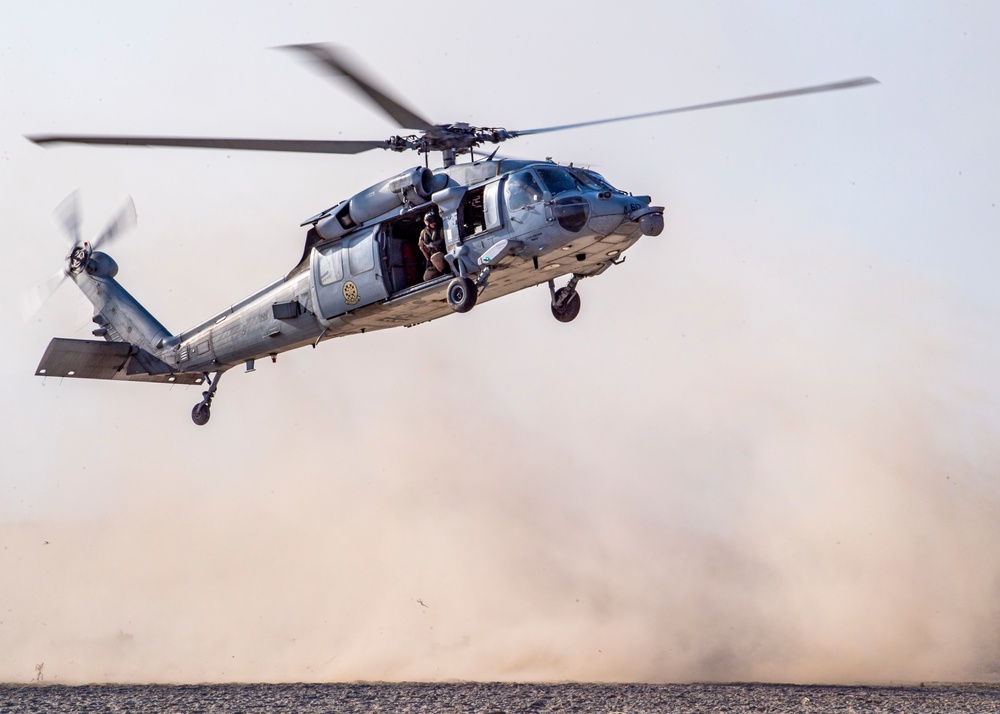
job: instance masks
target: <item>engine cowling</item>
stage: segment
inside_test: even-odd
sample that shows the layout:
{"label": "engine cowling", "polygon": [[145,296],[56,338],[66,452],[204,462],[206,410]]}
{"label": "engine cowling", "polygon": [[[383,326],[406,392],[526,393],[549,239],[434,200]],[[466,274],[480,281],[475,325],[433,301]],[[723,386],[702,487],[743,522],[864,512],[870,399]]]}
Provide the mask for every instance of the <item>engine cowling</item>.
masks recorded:
{"label": "engine cowling", "polygon": [[408,203],[422,203],[430,198],[433,193],[444,188],[448,182],[448,177],[444,174],[435,175],[431,170],[425,167],[415,167],[396,176],[376,184],[360,192],[350,199],[341,203],[329,212],[317,225],[317,231],[322,238],[329,239],[339,237],[371,220]]}

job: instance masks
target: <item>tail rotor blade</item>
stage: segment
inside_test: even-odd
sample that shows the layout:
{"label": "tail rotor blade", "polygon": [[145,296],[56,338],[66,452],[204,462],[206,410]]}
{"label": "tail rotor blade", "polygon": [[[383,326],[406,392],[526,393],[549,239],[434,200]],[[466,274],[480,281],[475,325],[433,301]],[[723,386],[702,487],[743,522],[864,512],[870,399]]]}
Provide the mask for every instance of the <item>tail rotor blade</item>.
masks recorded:
{"label": "tail rotor blade", "polygon": [[136,211],[131,197],[128,197],[116,216],[111,220],[107,226],[91,243],[91,247],[96,250],[103,244],[109,243],[123,232],[133,227],[136,222]]}
{"label": "tail rotor blade", "polygon": [[24,293],[21,298],[21,313],[24,323],[32,320],[41,310],[46,303],[69,276],[65,269],[61,269],[43,283]]}
{"label": "tail rotor blade", "polygon": [[78,191],[72,191],[56,208],[53,213],[54,218],[63,226],[70,239],[71,243],[74,245],[80,242],[80,214],[78,206]]}

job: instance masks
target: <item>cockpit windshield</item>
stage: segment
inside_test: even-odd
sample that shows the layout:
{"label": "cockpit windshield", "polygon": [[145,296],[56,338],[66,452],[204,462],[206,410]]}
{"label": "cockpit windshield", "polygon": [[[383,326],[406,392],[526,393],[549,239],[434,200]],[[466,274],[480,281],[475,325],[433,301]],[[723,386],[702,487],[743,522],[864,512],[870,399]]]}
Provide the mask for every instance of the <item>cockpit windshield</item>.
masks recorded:
{"label": "cockpit windshield", "polygon": [[620,194],[624,192],[613,187],[597,173],[589,170],[572,167],[545,167],[536,169],[542,181],[550,193],[554,195],[569,191],[577,192],[584,191],[609,191]]}
{"label": "cockpit windshield", "polygon": [[567,191],[579,192],[581,188],[580,184],[567,169],[560,167],[545,167],[541,168],[537,168],[537,172],[543,183],[549,192],[554,196]]}
{"label": "cockpit windshield", "polygon": [[587,169],[573,168],[568,169],[579,182],[592,190],[597,190],[601,191],[608,190],[620,194],[624,192],[614,187],[609,183],[599,174],[593,171]]}
{"label": "cockpit windshield", "polygon": [[602,191],[606,190],[605,186],[582,170],[575,168],[568,168],[567,170],[573,177],[583,190],[598,191]]}

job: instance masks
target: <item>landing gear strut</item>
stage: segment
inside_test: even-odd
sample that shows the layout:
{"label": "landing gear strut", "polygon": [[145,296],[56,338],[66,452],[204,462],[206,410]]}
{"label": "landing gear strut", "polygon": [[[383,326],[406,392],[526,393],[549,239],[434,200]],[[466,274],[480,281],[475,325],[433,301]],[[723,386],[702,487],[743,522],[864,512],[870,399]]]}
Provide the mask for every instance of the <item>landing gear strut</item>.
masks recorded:
{"label": "landing gear strut", "polygon": [[210,418],[210,411],[211,403],[216,391],[222,372],[217,372],[213,381],[207,372],[204,375],[209,385],[209,389],[203,393],[203,400],[194,406],[191,413],[192,419],[196,425],[201,426],[207,424]]}
{"label": "landing gear strut", "polygon": [[580,276],[574,275],[566,286],[556,290],[553,281],[548,281],[551,297],[551,310],[553,315],[558,321],[566,323],[570,322],[576,318],[580,312],[581,302],[580,296],[576,289]]}

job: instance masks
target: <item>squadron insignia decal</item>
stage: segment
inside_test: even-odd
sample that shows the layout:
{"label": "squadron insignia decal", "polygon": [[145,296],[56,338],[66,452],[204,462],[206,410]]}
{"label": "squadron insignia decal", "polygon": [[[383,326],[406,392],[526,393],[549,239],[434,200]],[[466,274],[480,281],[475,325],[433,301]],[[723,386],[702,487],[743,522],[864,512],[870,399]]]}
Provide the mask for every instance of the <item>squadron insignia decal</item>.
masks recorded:
{"label": "squadron insignia decal", "polygon": [[352,281],[347,281],[343,287],[343,294],[345,302],[349,305],[353,305],[358,303],[360,299],[357,287]]}

